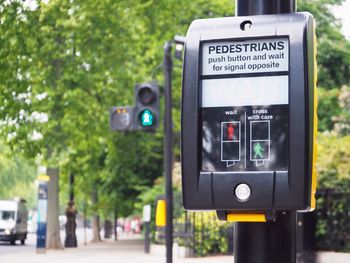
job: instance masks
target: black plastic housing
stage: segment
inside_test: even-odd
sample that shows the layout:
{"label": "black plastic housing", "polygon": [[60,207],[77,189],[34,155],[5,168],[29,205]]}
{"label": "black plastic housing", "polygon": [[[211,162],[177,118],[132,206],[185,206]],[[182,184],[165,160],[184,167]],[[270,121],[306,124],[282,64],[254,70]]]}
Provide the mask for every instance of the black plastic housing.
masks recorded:
{"label": "black plastic housing", "polygon": [[[232,17],[211,19],[195,20],[191,25],[187,33],[184,59],[183,74],[181,134],[181,150],[183,201],[185,209],[194,210],[265,211],[278,210],[310,210],[311,204],[312,164],[314,151],[313,147],[314,113],[314,61],[314,19],[310,13],[294,13],[288,14]],[[273,171],[258,175],[254,173],[201,172],[201,145],[202,141],[201,134],[200,110],[201,104],[200,95],[201,53],[201,43],[208,41],[236,40],[280,37],[288,37],[289,41],[289,144],[289,150],[288,171],[284,172]],[[241,183],[247,183],[252,189],[251,198],[246,202],[240,202],[234,196],[234,188]],[[247,20],[252,23],[248,31],[240,25]]]}

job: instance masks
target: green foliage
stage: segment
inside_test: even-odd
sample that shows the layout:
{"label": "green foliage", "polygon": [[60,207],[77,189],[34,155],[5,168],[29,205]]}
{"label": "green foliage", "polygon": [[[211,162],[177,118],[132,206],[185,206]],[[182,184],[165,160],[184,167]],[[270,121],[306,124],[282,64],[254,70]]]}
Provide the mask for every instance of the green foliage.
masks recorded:
{"label": "green foliage", "polygon": [[324,191],[317,200],[317,209],[316,213],[317,217],[316,232],[316,245],[318,250],[329,251],[346,252],[350,252],[350,237],[348,234],[350,230],[350,227],[347,215],[350,215],[350,210],[348,204],[350,200],[350,196],[348,192],[342,192],[332,189],[328,189]]}
{"label": "green foliage", "polygon": [[307,11],[314,15],[316,22],[317,48],[318,50],[317,54],[318,70],[318,85],[327,89],[338,88],[343,84],[347,85],[350,81],[350,43],[341,32],[341,23],[333,14],[329,8],[333,5],[340,5],[344,0],[320,0],[316,1],[305,0],[301,1],[298,1],[298,11]]}
{"label": "green foliage", "polygon": [[[33,10],[24,7],[20,1],[14,1],[2,6],[1,46],[0,60],[3,64],[0,71],[1,100],[5,101],[0,110],[0,118],[5,122],[0,131],[11,146],[18,151],[22,151],[31,157],[41,154],[47,164],[60,167],[63,190],[67,190],[68,175],[73,172],[77,178],[77,198],[83,200],[90,196],[96,185],[101,185],[99,206],[103,211],[119,202],[130,209],[132,205],[124,201],[129,196],[131,204],[138,192],[134,189],[137,185],[150,184],[159,174],[161,166],[162,137],[158,135],[155,141],[151,135],[130,135],[121,136],[110,133],[108,125],[108,108],[114,105],[131,104],[135,74],[138,61],[143,55],[132,49],[130,43],[137,43],[140,35],[140,23],[134,23],[132,14],[125,14],[129,1],[62,1],[38,2],[38,8]],[[142,136],[144,140],[134,143],[135,151],[130,152],[130,145],[117,142],[136,140]],[[31,116],[39,114],[47,117],[47,121]],[[34,133],[41,135],[42,139],[34,139]],[[142,71],[135,75],[142,76]],[[83,188],[86,193],[80,193]]]}
{"label": "green foliage", "polygon": [[336,122],[334,128],[335,133],[341,136],[346,136],[350,134],[350,87],[345,85],[341,88],[338,99],[340,108],[340,113],[337,115],[333,117],[335,122]]}
{"label": "green foliage", "polygon": [[[344,192],[348,191],[350,184],[350,150],[350,90],[348,86],[343,86],[341,90],[335,90],[323,91],[324,94],[319,95],[323,97],[324,108],[328,108],[329,113],[335,110],[332,105],[338,105],[337,114],[332,116],[332,120],[335,124],[332,131],[327,131],[318,134],[318,148],[317,169],[319,177],[318,179],[320,188],[324,188],[337,189]],[[322,118],[323,122],[326,118]]]}
{"label": "green foliage", "polygon": [[227,253],[229,240],[228,239],[229,236],[228,231],[233,231],[229,223],[218,220],[215,212],[200,212],[196,213],[195,234],[195,250],[197,255],[202,256],[208,255],[210,254]]}
{"label": "green foliage", "polygon": [[157,197],[164,196],[164,179],[162,176],[155,181],[153,186],[147,189],[142,189],[142,190],[137,199],[138,200],[135,204],[135,208],[137,212],[137,213],[141,213],[144,205],[150,204],[153,212],[152,215],[154,215]]}
{"label": "green foliage", "polygon": [[318,130],[322,132],[325,131],[329,130],[328,131],[333,129],[334,125],[334,116],[338,116],[339,115],[341,111],[340,107],[338,103],[339,89],[335,88],[334,89],[330,89],[318,88],[318,110],[317,112],[319,121],[318,124]]}
{"label": "green foliage", "polygon": [[18,156],[13,157],[9,157],[10,150],[4,145],[0,143],[0,199],[13,199],[14,197],[18,197],[26,199],[29,207],[32,208],[35,206],[36,192],[37,194],[36,187],[34,182],[36,175],[36,171],[33,163],[31,163]]}
{"label": "green foliage", "polygon": [[348,191],[350,184],[350,140],[350,135],[339,137],[330,133],[318,134],[318,153],[317,165],[319,188],[326,188],[337,189],[344,192]]}

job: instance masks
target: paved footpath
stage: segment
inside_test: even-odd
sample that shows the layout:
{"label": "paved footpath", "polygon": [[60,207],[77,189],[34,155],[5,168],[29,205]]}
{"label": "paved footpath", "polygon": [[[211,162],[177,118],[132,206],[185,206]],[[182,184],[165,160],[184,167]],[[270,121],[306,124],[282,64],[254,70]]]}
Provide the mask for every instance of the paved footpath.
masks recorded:
{"label": "paved footpath", "polygon": [[[0,253],[0,263],[6,262],[23,263],[78,263],[76,262],[88,263],[165,263],[165,256],[153,256],[144,254],[143,240],[140,240],[140,237],[125,236],[116,242],[110,240],[97,243],[91,243],[86,246],[81,245],[77,248],[66,249],[62,250],[48,250],[46,254],[36,254],[34,245],[23,247],[19,245],[15,246],[11,246],[9,250],[2,250],[6,253]],[[233,256],[211,256],[213,257],[191,258],[182,259],[174,258],[173,263],[233,263]],[[350,253],[342,253],[322,252],[317,254],[317,263],[350,263]],[[300,262],[307,263],[311,261],[305,260],[307,261],[298,261]]]}
{"label": "paved footpath", "polygon": [[[126,239],[118,240],[117,242],[111,241],[106,241],[99,243],[92,243],[85,246],[80,246],[77,248],[65,249],[60,251],[50,250],[45,254],[36,254],[34,249],[32,250],[23,250],[12,253],[0,254],[0,262],[31,263],[78,263],[76,262],[88,263],[165,263],[165,257],[159,256],[151,256],[144,253],[143,240],[128,238]],[[180,259],[174,258],[174,263],[224,263],[233,262],[233,256],[214,256],[216,257],[194,258]]]}

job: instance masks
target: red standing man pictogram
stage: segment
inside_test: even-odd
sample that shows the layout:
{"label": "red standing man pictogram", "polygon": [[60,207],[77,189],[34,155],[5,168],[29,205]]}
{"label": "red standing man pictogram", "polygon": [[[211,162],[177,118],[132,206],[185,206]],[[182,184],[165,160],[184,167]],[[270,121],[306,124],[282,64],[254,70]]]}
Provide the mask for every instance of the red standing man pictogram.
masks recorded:
{"label": "red standing man pictogram", "polygon": [[234,138],[234,127],[232,123],[231,122],[228,126],[227,130],[228,134],[228,140],[233,140]]}

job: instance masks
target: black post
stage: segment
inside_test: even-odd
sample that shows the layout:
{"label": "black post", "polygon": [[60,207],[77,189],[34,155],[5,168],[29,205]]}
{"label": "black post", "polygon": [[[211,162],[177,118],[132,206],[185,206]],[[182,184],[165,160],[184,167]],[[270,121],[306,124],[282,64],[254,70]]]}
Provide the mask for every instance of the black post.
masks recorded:
{"label": "black post", "polygon": [[291,13],[296,11],[296,0],[236,0],[236,16],[244,16],[261,15],[272,14]]}
{"label": "black post", "polygon": [[[261,223],[236,223],[234,237],[234,263],[240,263],[296,263],[296,213],[294,212],[278,213],[275,222]],[[296,11],[296,2],[293,0],[236,0],[236,16],[243,16],[260,15],[271,14],[290,13]]]}
{"label": "black post", "polygon": [[316,263],[317,260],[315,252],[316,248],[315,231],[316,233],[316,212],[315,211],[308,213],[298,213],[297,216],[296,247],[297,255],[297,263]]}
{"label": "black post", "polygon": [[74,202],[74,174],[72,173],[71,172],[69,181],[70,183],[69,200],[68,205],[66,211],[67,222],[66,225],[66,236],[65,241],[64,243],[66,248],[73,247],[77,247],[76,226],[76,213],[77,213]]}
{"label": "black post", "polygon": [[84,244],[86,247],[87,243],[87,230],[86,232],[87,228],[87,214],[86,207],[86,203],[85,201],[83,206],[84,222]]}
{"label": "black post", "polygon": [[259,223],[235,223],[234,244],[234,253],[235,263],[296,263],[296,248],[295,244],[296,226],[296,212],[289,212],[278,214],[275,222]]}
{"label": "black post", "polygon": [[173,204],[172,181],[172,166],[173,162],[172,147],[172,97],[171,93],[172,85],[171,81],[172,75],[172,59],[171,55],[172,45],[171,41],[165,43],[164,50],[164,59],[163,63],[164,71],[164,86],[165,106],[164,127],[165,135],[164,142],[165,146],[164,150],[165,158],[164,164],[165,168],[165,188],[166,210],[166,263],[172,263],[173,232]]}
{"label": "black post", "polygon": [[150,222],[144,222],[145,232],[144,248],[144,252],[147,254],[149,254],[150,250],[150,236],[149,238],[150,232]]}
{"label": "black post", "polygon": [[115,209],[114,212],[114,224],[113,222],[114,230],[114,240],[117,241],[118,239],[117,226],[118,228],[118,222],[117,209]]}

